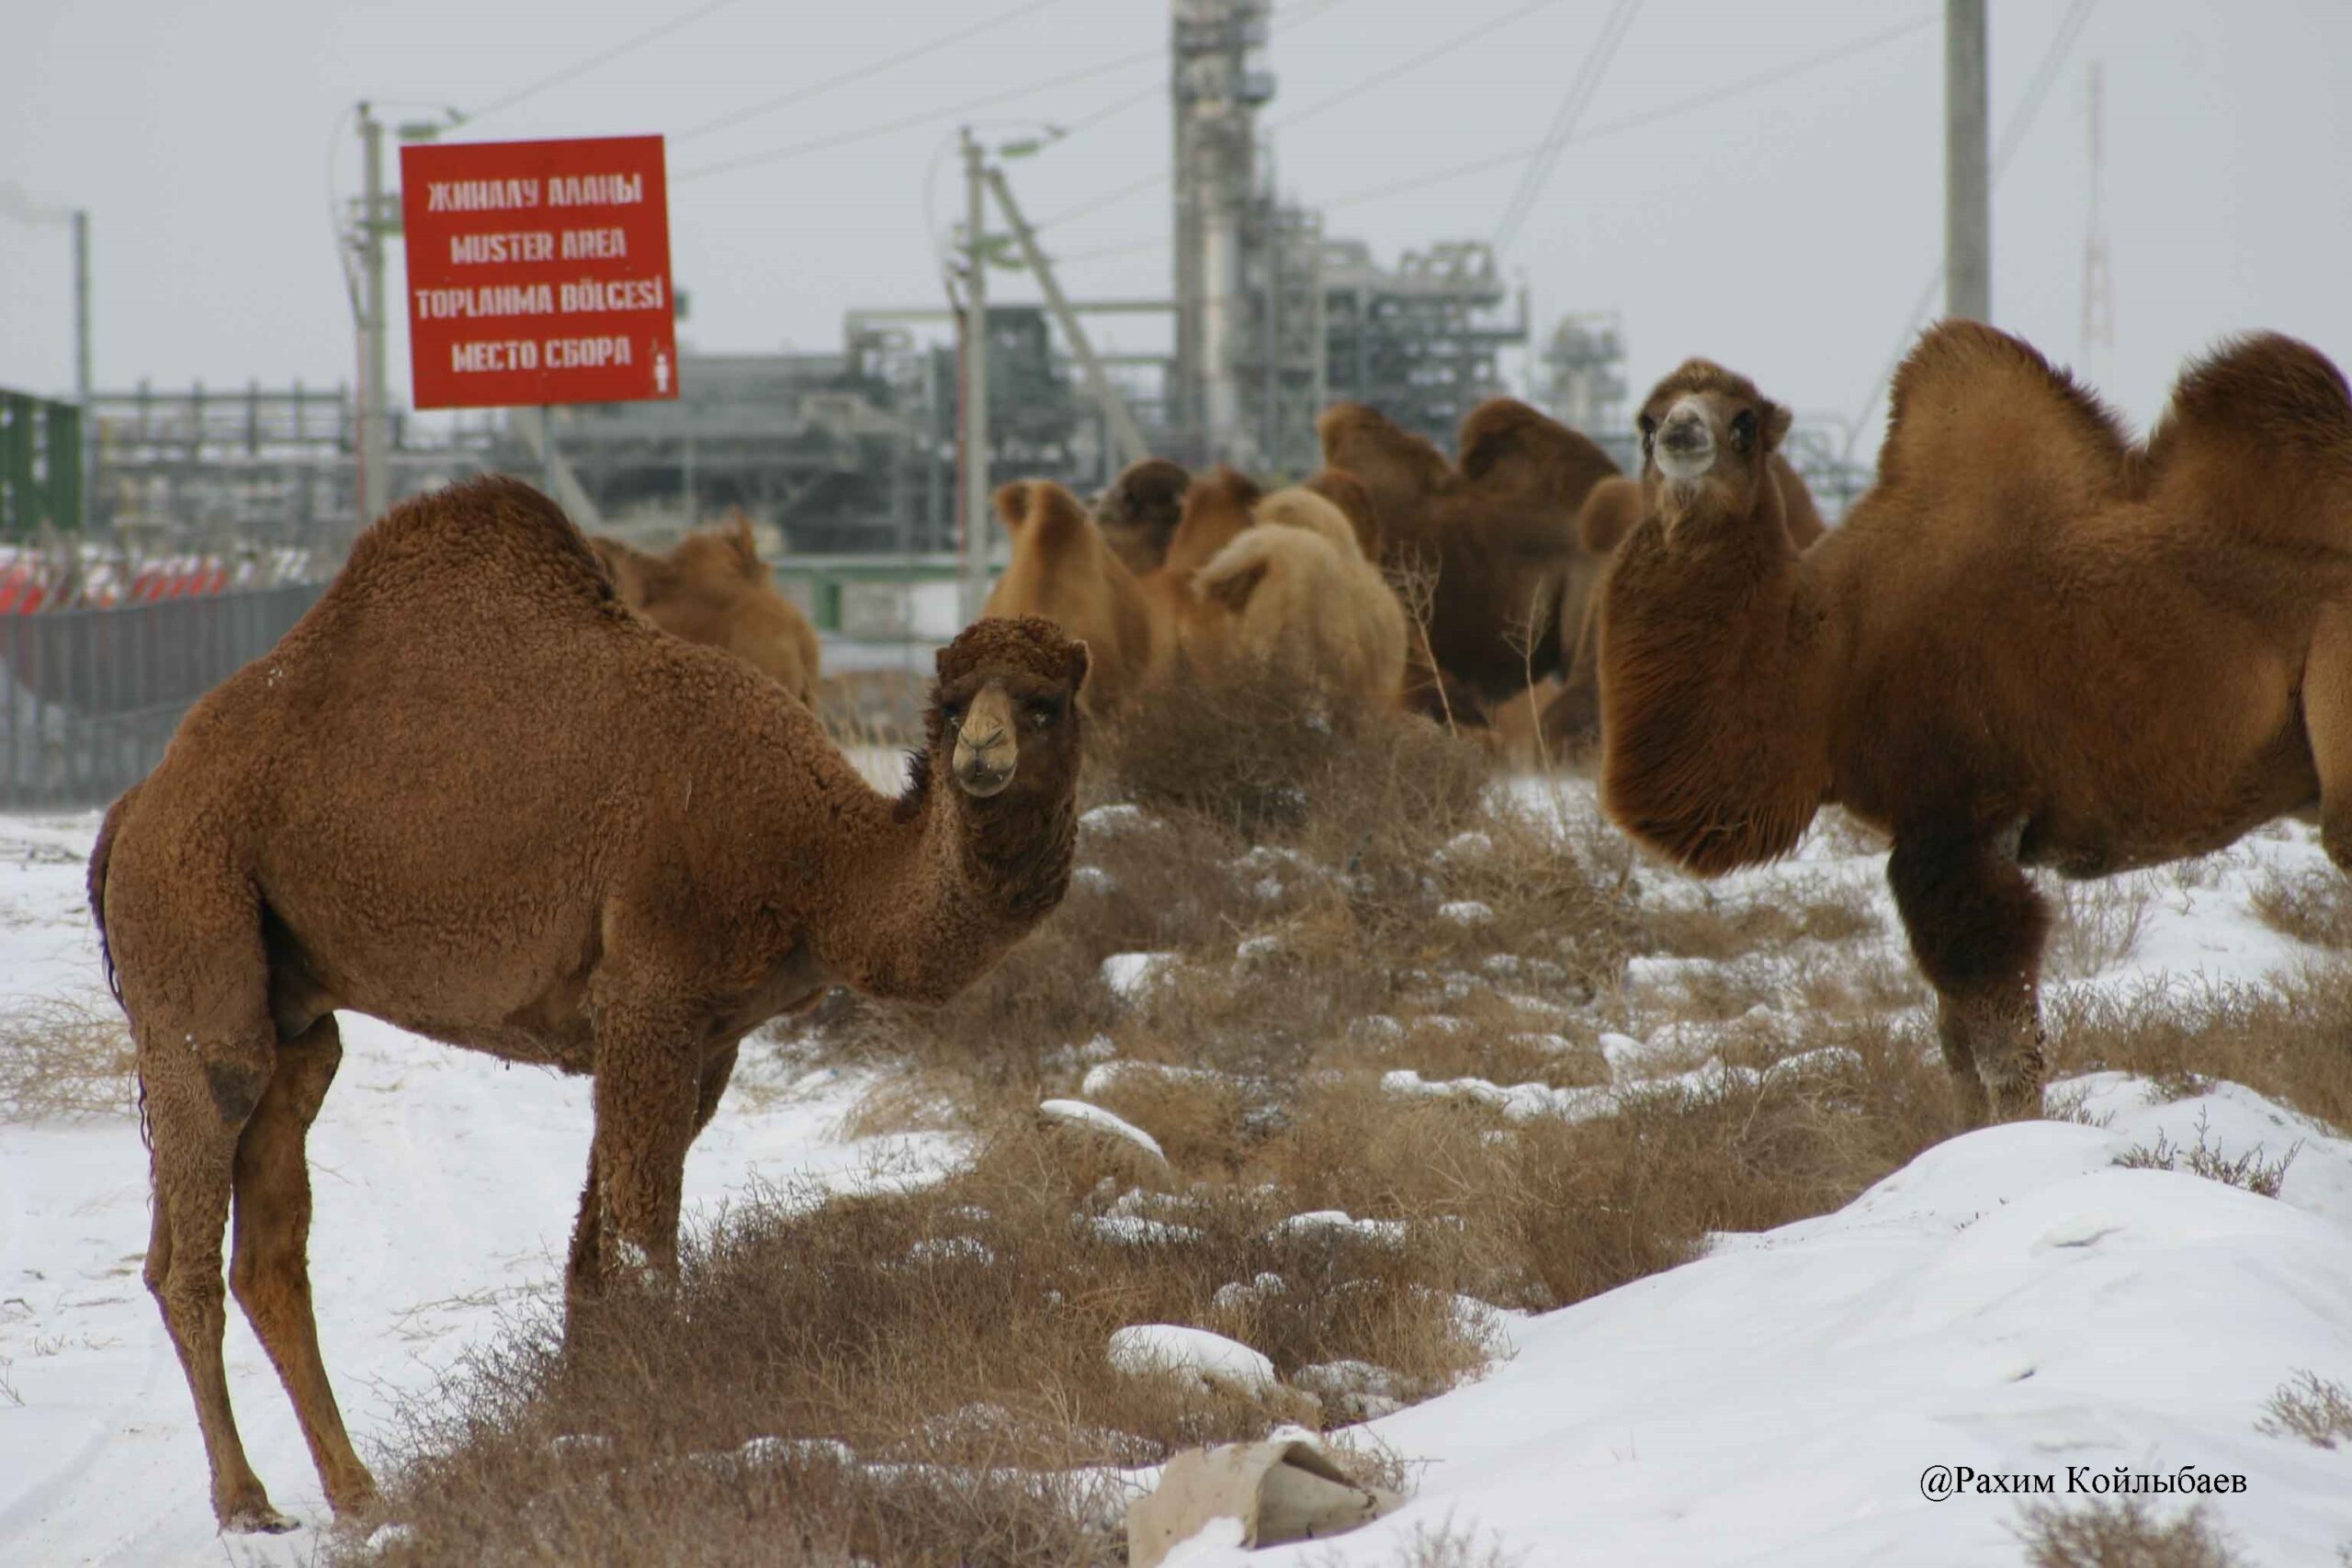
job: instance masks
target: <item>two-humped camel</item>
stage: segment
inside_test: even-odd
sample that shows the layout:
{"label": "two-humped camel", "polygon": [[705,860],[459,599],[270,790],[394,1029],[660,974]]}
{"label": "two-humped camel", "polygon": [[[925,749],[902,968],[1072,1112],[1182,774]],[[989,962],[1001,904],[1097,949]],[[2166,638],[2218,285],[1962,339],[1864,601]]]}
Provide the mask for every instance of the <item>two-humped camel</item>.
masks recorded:
{"label": "two-humped camel", "polygon": [[1744,378],[1694,359],[1659,383],[1640,415],[1654,506],[1619,548],[1604,591],[1600,643],[1604,805],[1628,831],[1702,875],[1766,861],[1792,850],[1821,805],[1835,802],[1892,834],[1888,877],[1916,957],[1939,996],[1939,1037],[1966,1119],[2031,1117],[2042,1108],[2037,973],[2050,919],[2023,866],[2086,878],[2214,851],[2280,815],[2316,805],[2328,855],[2352,870],[2352,397],[2338,368],[2310,346],[2276,334],[2241,338],[2188,368],[2147,443],[2135,446],[2099,402],[2017,338],[1957,321],[1928,332],[1897,373],[1876,487],[1802,557],[1791,545],[1768,462],[1789,417]]}
{"label": "two-humped camel", "polygon": [[839,983],[870,994],[937,1001],[970,984],[1057,904],[1070,872],[1085,649],[1043,621],[980,621],[940,652],[925,751],[899,799],[869,788],[801,703],[730,656],[664,635],[623,609],[583,538],[544,496],[512,479],[489,478],[404,503],[363,536],[324,597],[277,646],[193,709],[155,771],[108,811],[90,864],[90,895],[113,981],[132,1024],[151,1157],[154,1225],[144,1269],[196,1399],[219,1520],[232,1530],[285,1529],[238,1443],[223,1369],[222,1229],[235,1214],[229,1281],[288,1389],[334,1507],[358,1508],[374,1490],[345,1434],[320,1355],[305,1259],[311,1207],[304,1144],[341,1055],[334,1011],[351,1009],[448,1043],[594,1076],[594,1132],[566,1282],[574,1303],[594,1298],[610,1276],[673,1272],[686,1149],[715,1111],[746,1032]]}
{"label": "two-humped camel", "polygon": [[596,536],[588,542],[613,579],[621,602],[664,630],[690,641],[724,649],[779,682],[813,710],[817,702],[820,658],[819,638],[807,615],[777,589],[768,568],[759,558],[748,519],[739,511],[728,528],[690,534],[665,555],[653,555],[616,539]]}
{"label": "two-humped camel", "polygon": [[[1575,525],[1589,491],[1618,470],[1606,453],[1587,438],[1517,400],[1493,399],[1473,410],[1461,427],[1457,457],[1450,463],[1430,441],[1399,427],[1368,405],[1344,401],[1325,411],[1317,423],[1326,466],[1357,480],[1377,522],[1381,562],[1393,577],[1419,572],[1429,578],[1419,663],[1434,660],[1436,671],[1419,670],[1422,706],[1483,721],[1487,710],[1562,670],[1601,562],[1583,550]],[[1326,491],[1346,511],[1348,501]]]}

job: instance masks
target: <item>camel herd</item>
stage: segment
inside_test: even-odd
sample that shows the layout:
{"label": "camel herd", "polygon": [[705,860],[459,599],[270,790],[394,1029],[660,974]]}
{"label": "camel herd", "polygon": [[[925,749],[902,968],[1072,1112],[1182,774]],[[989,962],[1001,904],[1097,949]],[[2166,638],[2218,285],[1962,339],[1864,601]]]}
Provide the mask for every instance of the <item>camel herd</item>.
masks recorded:
{"label": "camel herd", "polygon": [[2352,397],[2334,364],[2288,338],[2244,338],[2191,367],[2145,444],[2020,340],[1959,321],[1926,333],[1897,374],[1876,486],[1830,531],[1779,450],[1790,416],[1744,377],[1695,358],[1661,381],[1640,410],[1641,471],[1625,477],[1592,442],[1518,401],[1490,400],[1464,420],[1454,458],[1360,404],[1323,415],[1324,469],[1287,488],[1147,460],[1089,504],[1049,480],[1009,483],[994,498],[1012,558],[982,617],[943,649],[910,786],[894,800],[868,787],[815,717],[816,638],[768,581],[741,524],[658,558],[582,535],[529,486],[488,478],[402,503],[369,530],[311,613],[188,715],[158,768],[106,814],[88,881],[108,975],[133,1026],[154,1202],[145,1272],[194,1394],[224,1529],[285,1529],[239,1446],[222,1364],[224,1227],[234,1226],[226,1280],[279,1372],[339,1514],[373,1496],[331,1394],[311,1314],[306,1138],[341,1056],[334,1013],[347,1008],[454,1044],[594,1076],[594,1128],[566,1280],[571,1310],[675,1269],[682,1168],[751,1030],[836,987],[933,1000],[967,987],[1058,905],[1069,879],[1084,731],[1092,721],[1148,722],[1157,683],[1274,660],[1337,700],[1478,723],[1534,699],[1546,746],[1598,743],[1601,803],[1631,836],[1702,876],[1782,855],[1831,803],[1890,835],[1889,879],[1916,957],[1938,996],[1938,1035],[1967,1122],[2041,1113],[2038,964],[2049,918],[2024,868],[2086,877],[2214,850],[2278,815],[2316,807],[2330,856],[2352,867]]}

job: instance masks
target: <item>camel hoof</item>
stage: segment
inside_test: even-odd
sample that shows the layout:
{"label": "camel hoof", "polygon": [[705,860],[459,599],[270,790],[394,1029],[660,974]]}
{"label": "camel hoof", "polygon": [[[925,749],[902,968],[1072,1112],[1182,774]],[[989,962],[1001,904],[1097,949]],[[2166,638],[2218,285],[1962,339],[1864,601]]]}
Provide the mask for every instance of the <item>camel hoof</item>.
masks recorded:
{"label": "camel hoof", "polygon": [[255,1534],[285,1534],[299,1528],[296,1520],[279,1512],[265,1500],[244,1504],[226,1510],[220,1515],[220,1529],[222,1533]]}

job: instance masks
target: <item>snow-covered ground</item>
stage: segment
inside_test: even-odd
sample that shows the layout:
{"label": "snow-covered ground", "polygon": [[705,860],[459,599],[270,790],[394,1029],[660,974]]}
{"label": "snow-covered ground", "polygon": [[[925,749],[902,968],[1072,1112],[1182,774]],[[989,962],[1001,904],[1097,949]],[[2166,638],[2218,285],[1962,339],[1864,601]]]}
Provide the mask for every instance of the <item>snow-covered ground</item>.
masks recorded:
{"label": "snow-covered ground", "polygon": [[[590,1116],[587,1083],[424,1042],[367,1018],[344,1016],[345,1061],[311,1139],[315,1200],[311,1270],[324,1356],[363,1455],[401,1397],[427,1387],[464,1352],[496,1334],[505,1303],[559,1277],[585,1162]],[[151,1565],[310,1562],[317,1545],[309,1529],[283,1538],[217,1537],[211,1525],[204,1459],[186,1382],[139,1271],[148,1236],[146,1159],[134,1122],[124,1118],[71,1126],[0,1125],[0,1563]],[[688,1205],[709,1208],[756,1181],[854,1180],[938,1167],[950,1151],[935,1137],[842,1141],[835,1130],[860,1087],[829,1076],[735,1094],[694,1149],[685,1173]],[[96,818],[0,819],[0,1009],[59,995],[105,997],[81,886]],[[279,1508],[313,1526],[329,1517],[291,1409],[256,1340],[232,1305],[226,1344],[233,1402],[247,1452]]]}
{"label": "snow-covered ground", "polygon": [[[2052,1480],[2062,1504],[2070,1472],[2245,1475],[2245,1490],[2211,1501],[2253,1562],[2327,1564],[2352,1536],[2352,1450],[2325,1450],[2256,1430],[2267,1398],[2301,1369],[2352,1384],[2352,1145],[2232,1085],[2169,1104],[2128,1077],[2081,1080],[2086,1118],[1987,1131],[1940,1145],[1839,1213],[1759,1235],[1723,1236],[1702,1261],[1513,1326],[1516,1354],[1468,1386],[1372,1425],[1418,1472],[1408,1508],[1364,1533],[1249,1562],[1390,1563],[1414,1530],[1444,1523],[1498,1542],[1526,1563],[2017,1562],[2016,1495],[1922,1496],[1929,1466]],[[311,1141],[318,1213],[311,1258],[326,1357],[364,1453],[397,1404],[498,1330],[503,1305],[557,1277],[588,1138],[585,1085],[429,1044],[361,1018],[345,1019],[345,1063]],[[305,1562],[314,1537],[221,1540],[210,1530],[202,1454],[184,1382],[137,1270],[147,1235],[144,1155],[130,1121],[0,1129],[0,1562]],[[2103,886],[2145,895],[2129,950],[2064,983],[2128,990],[2154,982],[2259,981],[2305,956],[2253,916],[2250,897],[2265,874],[2325,864],[2307,829],[2263,833],[2225,855]],[[936,1139],[845,1143],[836,1128],[860,1085],[823,1078],[730,1100],[689,1162],[689,1201],[711,1206],[753,1179],[863,1179],[876,1159],[933,1169],[953,1152]],[[103,995],[80,886],[94,819],[0,819],[0,1008],[55,995]],[[288,1405],[242,1318],[232,1312],[227,1349],[247,1450],[280,1506],[315,1526],[326,1516]],[[2188,1175],[2115,1167],[2115,1156],[2156,1136],[2189,1145],[2297,1156],[2275,1201]],[[1793,860],[1714,892],[1826,877],[1870,886],[1899,953],[1877,857],[1824,831]],[[1611,1036],[1603,1048],[1628,1077],[1658,1043]],[[1647,897],[1698,898],[1695,884],[1645,873]],[[1243,1556],[1204,1539],[1179,1558],[1196,1566]],[[1589,812],[1589,793],[1569,785],[1559,809]],[[1662,964],[1635,976],[1635,987],[1676,983]]]}

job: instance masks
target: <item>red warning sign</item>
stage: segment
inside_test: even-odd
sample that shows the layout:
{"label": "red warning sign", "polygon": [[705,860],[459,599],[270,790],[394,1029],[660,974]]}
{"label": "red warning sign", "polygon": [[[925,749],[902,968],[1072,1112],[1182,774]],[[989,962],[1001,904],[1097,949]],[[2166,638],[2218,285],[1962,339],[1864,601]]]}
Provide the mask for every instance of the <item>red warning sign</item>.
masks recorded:
{"label": "red warning sign", "polygon": [[413,405],[422,409],[658,400],[679,395],[668,235],[663,140],[651,136],[521,142],[409,145],[401,149],[402,217],[405,236]]}

